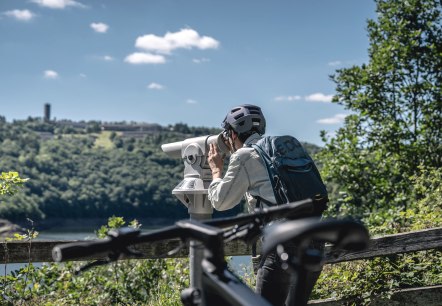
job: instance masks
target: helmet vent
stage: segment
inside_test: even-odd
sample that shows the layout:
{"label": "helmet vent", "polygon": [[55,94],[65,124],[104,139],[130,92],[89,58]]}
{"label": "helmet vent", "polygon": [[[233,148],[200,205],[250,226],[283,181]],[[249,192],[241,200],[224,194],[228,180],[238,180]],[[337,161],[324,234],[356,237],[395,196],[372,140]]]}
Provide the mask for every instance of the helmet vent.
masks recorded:
{"label": "helmet vent", "polygon": [[261,114],[261,110],[259,108],[255,107],[250,107],[248,108],[250,113],[253,114]]}
{"label": "helmet vent", "polygon": [[244,116],[244,113],[241,113],[239,114],[235,116],[234,115],[235,120],[236,120]]}

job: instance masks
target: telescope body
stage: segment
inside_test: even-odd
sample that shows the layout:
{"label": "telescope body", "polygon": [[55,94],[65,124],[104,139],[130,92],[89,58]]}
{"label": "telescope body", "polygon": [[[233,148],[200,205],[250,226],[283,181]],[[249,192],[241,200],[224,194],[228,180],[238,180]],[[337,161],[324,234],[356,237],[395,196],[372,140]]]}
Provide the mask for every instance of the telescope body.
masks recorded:
{"label": "telescope body", "polygon": [[215,143],[221,154],[228,155],[230,152],[223,140],[221,133],[217,135],[209,135],[191,138],[176,142],[164,144],[160,148],[169,156],[173,158],[181,158],[184,163],[184,179],[173,189],[172,193],[187,207],[190,214],[205,215],[210,215],[214,212],[210,202],[207,198],[208,188],[212,179],[211,171],[207,159],[210,148],[210,144]]}
{"label": "telescope body", "polygon": [[[211,142],[215,143],[222,154],[226,155],[230,154],[228,147],[224,143],[222,134],[210,135],[186,139],[182,141],[165,144],[161,146],[162,150],[169,156],[173,158],[181,158],[184,163],[184,179],[171,191],[187,208],[191,219],[198,220],[212,219],[213,208],[208,198],[208,188],[212,179],[212,174],[207,160]],[[190,286],[196,288],[202,288],[201,272],[201,261],[203,257],[203,249],[200,242],[195,241],[191,241],[189,254],[190,270]]]}

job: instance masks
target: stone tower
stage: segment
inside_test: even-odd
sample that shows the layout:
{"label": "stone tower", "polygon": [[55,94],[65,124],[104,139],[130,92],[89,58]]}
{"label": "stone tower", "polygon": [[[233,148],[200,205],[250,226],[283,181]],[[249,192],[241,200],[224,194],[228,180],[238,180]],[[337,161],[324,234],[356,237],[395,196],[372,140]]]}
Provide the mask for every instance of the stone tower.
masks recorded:
{"label": "stone tower", "polygon": [[44,120],[45,122],[49,122],[50,121],[50,117],[51,105],[49,103],[45,103],[47,104],[44,104]]}

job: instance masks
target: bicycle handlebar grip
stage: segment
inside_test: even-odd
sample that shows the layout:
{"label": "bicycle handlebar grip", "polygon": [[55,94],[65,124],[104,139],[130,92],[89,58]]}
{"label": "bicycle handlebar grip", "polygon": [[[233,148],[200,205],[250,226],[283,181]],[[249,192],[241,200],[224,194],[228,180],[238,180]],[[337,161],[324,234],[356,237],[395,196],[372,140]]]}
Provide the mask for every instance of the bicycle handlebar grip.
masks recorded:
{"label": "bicycle handlebar grip", "polygon": [[52,250],[52,256],[54,261],[57,262],[66,261],[79,258],[90,256],[95,254],[102,253],[111,249],[111,239],[103,239],[87,242],[76,242],[64,244],[56,245]]}

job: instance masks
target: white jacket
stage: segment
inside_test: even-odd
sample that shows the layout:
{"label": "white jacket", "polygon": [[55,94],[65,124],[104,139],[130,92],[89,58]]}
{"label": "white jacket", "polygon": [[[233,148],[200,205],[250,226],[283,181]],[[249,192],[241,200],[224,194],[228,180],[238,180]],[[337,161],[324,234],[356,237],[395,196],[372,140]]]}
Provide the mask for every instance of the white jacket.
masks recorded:
{"label": "white jacket", "polygon": [[211,202],[213,207],[217,210],[227,210],[239,204],[244,195],[248,205],[249,212],[253,211],[256,205],[256,199],[252,196],[258,196],[272,203],[276,203],[273,191],[265,165],[256,151],[247,145],[255,143],[261,138],[258,134],[253,134],[245,141],[244,146],[230,156],[228,168],[224,177],[213,180],[208,189],[208,197]]}

